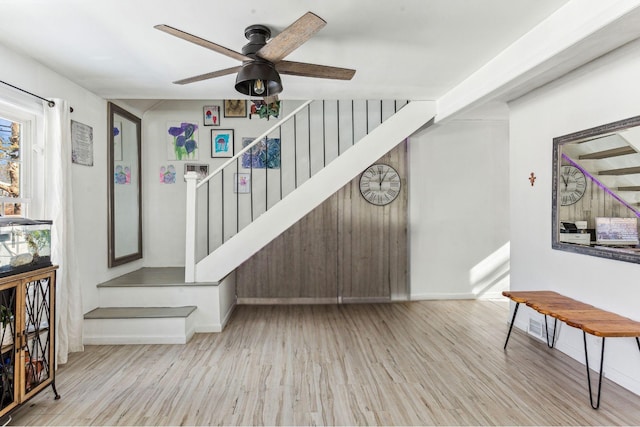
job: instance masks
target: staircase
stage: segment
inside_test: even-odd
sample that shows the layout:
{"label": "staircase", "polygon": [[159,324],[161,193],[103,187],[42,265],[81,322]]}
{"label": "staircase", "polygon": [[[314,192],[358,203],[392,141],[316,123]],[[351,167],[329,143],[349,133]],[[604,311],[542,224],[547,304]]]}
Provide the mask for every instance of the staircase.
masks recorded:
{"label": "staircase", "polygon": [[[198,183],[194,172],[187,175],[187,223],[185,268],[157,269],[143,269],[99,285],[100,308],[85,314],[84,343],[95,344],[186,343],[195,332],[220,332],[235,307],[235,268],[321,203],[391,149],[432,120],[435,114],[435,103],[428,101],[397,102],[393,101],[315,101],[305,103],[243,149],[220,168]],[[249,176],[248,193],[240,191],[237,178],[240,172]],[[268,148],[276,139],[281,148],[276,166]],[[260,161],[275,167],[260,168]],[[267,155],[257,162],[256,156]]]}

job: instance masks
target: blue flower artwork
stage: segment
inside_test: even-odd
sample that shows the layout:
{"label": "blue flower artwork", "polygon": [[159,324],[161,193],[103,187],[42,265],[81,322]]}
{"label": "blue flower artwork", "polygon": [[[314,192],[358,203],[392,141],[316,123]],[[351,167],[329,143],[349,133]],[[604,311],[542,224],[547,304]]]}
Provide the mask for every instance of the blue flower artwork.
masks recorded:
{"label": "blue flower artwork", "polygon": [[[245,168],[261,169],[265,168],[272,169],[280,169],[281,161],[280,138],[264,138],[259,142],[253,148],[242,155],[242,167]],[[243,140],[243,147],[245,147],[251,143],[255,138],[245,138]]]}
{"label": "blue flower artwork", "polygon": [[169,123],[168,131],[168,160],[198,160],[198,123],[181,122],[179,123]]}

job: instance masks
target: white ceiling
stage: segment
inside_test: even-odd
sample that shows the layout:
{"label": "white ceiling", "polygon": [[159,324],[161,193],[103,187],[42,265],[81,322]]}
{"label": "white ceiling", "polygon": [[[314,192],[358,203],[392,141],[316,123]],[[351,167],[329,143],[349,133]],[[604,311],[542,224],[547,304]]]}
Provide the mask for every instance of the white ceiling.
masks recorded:
{"label": "white ceiling", "polygon": [[153,29],[155,24],[167,24],[237,51],[246,43],[244,28],[253,24],[263,24],[271,28],[274,36],[307,11],[312,11],[327,21],[327,26],[285,59],[357,69],[352,81],[334,81],[284,75],[281,99],[438,99],[568,1],[566,0],[281,0],[261,1],[171,0],[1,0],[0,9],[3,17],[0,44],[31,57],[105,99],[220,99],[241,97],[234,89],[235,74],[179,87],[171,81],[238,65],[235,60]]}

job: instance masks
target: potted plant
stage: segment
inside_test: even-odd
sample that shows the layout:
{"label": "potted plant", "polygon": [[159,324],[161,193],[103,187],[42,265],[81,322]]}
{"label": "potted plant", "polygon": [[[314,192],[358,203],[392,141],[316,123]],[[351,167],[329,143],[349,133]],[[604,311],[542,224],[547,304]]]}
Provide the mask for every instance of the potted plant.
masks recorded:
{"label": "potted plant", "polygon": [[0,305],[0,322],[2,325],[2,346],[9,345],[13,344],[13,324],[14,316],[12,311],[7,307],[3,305]]}

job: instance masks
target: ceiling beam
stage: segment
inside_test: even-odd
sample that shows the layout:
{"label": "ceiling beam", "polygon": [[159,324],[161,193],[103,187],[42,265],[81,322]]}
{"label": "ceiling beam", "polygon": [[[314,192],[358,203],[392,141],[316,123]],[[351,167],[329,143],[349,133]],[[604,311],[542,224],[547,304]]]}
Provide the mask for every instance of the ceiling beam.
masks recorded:
{"label": "ceiling beam", "polygon": [[493,100],[509,102],[564,75],[573,70],[635,39],[640,37],[640,0],[616,1],[605,2],[598,0],[571,0],[455,87],[438,99],[438,113],[436,117],[436,124]]}

